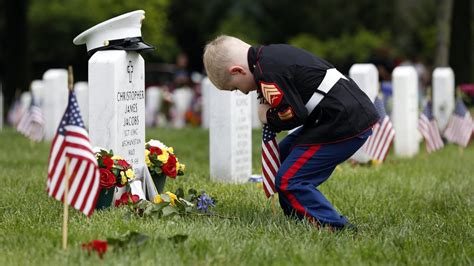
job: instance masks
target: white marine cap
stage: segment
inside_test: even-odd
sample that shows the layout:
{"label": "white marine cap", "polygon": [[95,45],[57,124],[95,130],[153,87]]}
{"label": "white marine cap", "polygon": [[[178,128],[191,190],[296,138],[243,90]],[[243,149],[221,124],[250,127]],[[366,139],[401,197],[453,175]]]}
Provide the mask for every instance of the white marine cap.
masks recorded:
{"label": "white marine cap", "polygon": [[142,10],[136,10],[110,19],[96,25],[78,35],[72,42],[76,45],[86,44],[87,50],[90,55],[99,50],[116,50],[139,51],[150,49],[154,49],[152,46],[144,42],[141,35],[141,27],[145,12]]}

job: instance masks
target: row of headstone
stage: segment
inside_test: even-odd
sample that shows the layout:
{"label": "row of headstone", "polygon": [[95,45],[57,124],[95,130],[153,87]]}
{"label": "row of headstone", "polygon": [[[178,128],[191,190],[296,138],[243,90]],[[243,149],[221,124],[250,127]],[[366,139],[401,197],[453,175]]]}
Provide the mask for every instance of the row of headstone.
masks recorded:
{"label": "row of headstone", "polygon": [[[418,104],[418,77],[415,68],[411,66],[401,66],[395,68],[392,74],[393,90],[393,108],[391,116],[394,128],[396,133],[394,143],[395,154],[402,157],[411,157],[418,153],[421,136],[418,130],[419,107]],[[433,73],[433,105],[434,115],[439,124],[440,130],[444,129],[454,108],[454,74],[451,68],[436,68]],[[370,64],[354,64],[349,71],[350,76],[369,97],[373,101],[379,90],[378,76],[378,72],[374,65]],[[359,161],[367,160],[360,151],[353,156]]]}

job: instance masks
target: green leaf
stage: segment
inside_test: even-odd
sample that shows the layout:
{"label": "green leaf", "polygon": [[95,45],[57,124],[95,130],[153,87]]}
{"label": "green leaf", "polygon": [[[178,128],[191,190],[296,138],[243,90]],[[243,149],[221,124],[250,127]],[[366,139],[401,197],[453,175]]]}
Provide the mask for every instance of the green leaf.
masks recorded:
{"label": "green leaf", "polygon": [[163,207],[162,214],[163,212],[163,217],[167,217],[175,214],[178,214],[178,211],[172,206],[168,206],[164,208]]}
{"label": "green leaf", "polygon": [[179,198],[184,198],[185,194],[184,196],[184,191],[181,187],[177,189],[175,193],[175,195]]}

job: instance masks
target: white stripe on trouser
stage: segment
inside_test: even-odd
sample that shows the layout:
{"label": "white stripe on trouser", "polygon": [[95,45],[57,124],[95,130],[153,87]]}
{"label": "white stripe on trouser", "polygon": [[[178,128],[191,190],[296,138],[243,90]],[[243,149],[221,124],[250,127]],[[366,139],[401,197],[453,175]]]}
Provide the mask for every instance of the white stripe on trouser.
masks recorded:
{"label": "white stripe on trouser", "polygon": [[[342,78],[347,80],[348,79],[335,68],[330,68],[332,69],[328,69],[322,81],[318,87],[317,90],[323,92],[327,94],[334,85]],[[318,92],[315,92],[306,104],[305,106],[309,115],[324,97],[324,95]]]}

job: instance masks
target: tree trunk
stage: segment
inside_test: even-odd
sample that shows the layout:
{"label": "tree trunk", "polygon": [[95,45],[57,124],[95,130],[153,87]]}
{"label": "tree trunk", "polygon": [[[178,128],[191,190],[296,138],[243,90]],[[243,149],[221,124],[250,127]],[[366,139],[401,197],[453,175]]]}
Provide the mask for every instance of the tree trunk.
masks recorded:
{"label": "tree trunk", "polygon": [[15,96],[15,92],[17,89],[24,90],[28,90],[28,59],[27,54],[28,50],[27,41],[27,14],[28,0],[10,0],[4,2],[5,31],[4,40],[4,56],[3,67],[5,75],[5,79],[3,89],[4,99],[6,109],[11,104]]}
{"label": "tree trunk", "polygon": [[471,21],[472,15],[472,0],[455,0],[453,8],[453,12],[451,32],[450,58],[449,62],[455,73],[455,78],[457,84],[474,82],[473,55],[472,51],[474,43],[473,42],[472,25]]}
{"label": "tree trunk", "polygon": [[438,67],[444,66],[448,66],[449,58],[450,34],[451,17],[452,13],[453,0],[438,0],[437,25],[438,32],[437,35],[437,49],[435,61],[435,66]]}

